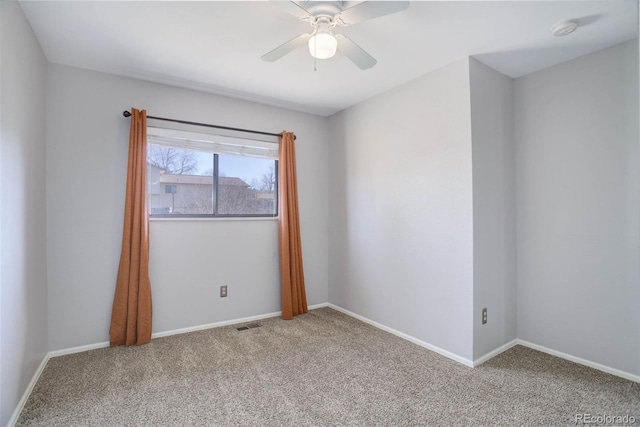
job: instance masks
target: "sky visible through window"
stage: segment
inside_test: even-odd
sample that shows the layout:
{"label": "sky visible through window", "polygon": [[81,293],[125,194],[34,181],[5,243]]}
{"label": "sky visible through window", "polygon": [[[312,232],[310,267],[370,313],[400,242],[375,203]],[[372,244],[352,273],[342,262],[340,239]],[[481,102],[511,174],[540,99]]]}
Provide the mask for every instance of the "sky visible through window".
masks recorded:
{"label": "sky visible through window", "polygon": [[[254,181],[259,181],[264,175],[269,173],[270,169],[273,165],[273,161],[266,159],[241,156],[225,155],[220,154],[219,157],[219,175],[223,177],[236,177],[241,179],[251,186]],[[197,169],[191,174],[198,175],[206,175],[211,176],[213,171],[213,156],[209,153],[195,152],[197,157]]]}

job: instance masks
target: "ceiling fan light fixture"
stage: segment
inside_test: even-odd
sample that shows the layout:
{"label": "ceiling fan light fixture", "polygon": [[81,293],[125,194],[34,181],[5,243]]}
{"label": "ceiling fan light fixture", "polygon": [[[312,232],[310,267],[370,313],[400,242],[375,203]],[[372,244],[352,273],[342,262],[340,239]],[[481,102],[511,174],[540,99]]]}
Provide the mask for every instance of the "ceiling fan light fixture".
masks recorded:
{"label": "ceiling fan light fixture", "polygon": [[337,48],[337,39],[331,34],[327,32],[319,32],[310,38],[308,44],[310,53],[314,58],[319,59],[328,59],[334,56],[336,52]]}

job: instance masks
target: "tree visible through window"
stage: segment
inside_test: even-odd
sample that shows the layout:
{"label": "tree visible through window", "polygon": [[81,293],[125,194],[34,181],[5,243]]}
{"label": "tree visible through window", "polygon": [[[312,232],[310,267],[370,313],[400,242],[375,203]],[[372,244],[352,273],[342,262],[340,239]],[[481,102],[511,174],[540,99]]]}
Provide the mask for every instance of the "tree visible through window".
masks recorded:
{"label": "tree visible through window", "polygon": [[269,158],[253,157],[202,151],[148,143],[147,169],[150,216],[277,216],[277,161]]}

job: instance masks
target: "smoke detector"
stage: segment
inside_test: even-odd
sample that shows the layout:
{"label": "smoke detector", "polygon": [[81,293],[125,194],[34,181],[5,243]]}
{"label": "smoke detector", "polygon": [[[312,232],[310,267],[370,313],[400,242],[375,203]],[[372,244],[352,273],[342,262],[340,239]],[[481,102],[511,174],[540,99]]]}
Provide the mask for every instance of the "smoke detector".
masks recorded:
{"label": "smoke detector", "polygon": [[551,31],[554,36],[558,37],[565,36],[572,33],[576,30],[578,26],[577,22],[570,20],[557,23],[551,27]]}

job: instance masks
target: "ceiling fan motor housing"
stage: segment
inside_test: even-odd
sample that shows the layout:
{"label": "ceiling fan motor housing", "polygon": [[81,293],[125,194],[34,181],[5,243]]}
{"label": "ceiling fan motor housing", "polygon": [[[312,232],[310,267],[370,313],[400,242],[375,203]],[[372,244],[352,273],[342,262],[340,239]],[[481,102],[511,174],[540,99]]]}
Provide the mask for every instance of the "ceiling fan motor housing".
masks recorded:
{"label": "ceiling fan motor housing", "polygon": [[342,12],[342,10],[338,2],[314,1],[313,2],[309,2],[305,5],[305,9],[309,12],[309,14],[315,17],[319,17],[324,16],[332,17]]}
{"label": "ceiling fan motor housing", "polygon": [[334,21],[333,17],[329,16],[321,15],[323,16],[316,16],[310,24],[315,28],[317,33],[330,33],[332,29],[336,26],[336,22]]}

